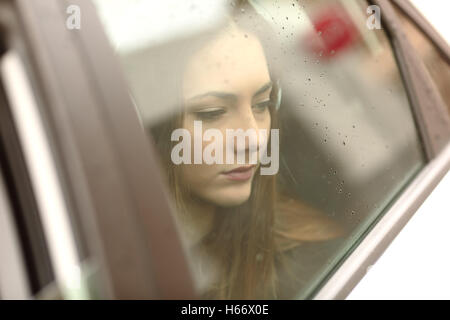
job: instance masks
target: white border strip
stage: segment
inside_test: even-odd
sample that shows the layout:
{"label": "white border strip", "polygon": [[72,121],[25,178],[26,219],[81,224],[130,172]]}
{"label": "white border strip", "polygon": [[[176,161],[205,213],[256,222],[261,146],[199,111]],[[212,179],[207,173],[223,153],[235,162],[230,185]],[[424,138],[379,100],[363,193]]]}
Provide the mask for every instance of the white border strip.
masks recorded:
{"label": "white border strip", "polygon": [[420,206],[439,182],[449,170],[450,166],[450,144],[448,144],[440,154],[428,164],[406,189],[396,202],[382,218],[321,289],[314,298],[315,300],[344,299],[364,276],[370,266],[374,264],[388,246],[406,224]]}
{"label": "white border strip", "polygon": [[[28,78],[22,62],[17,53],[7,52],[0,62],[0,75],[1,75],[25,156],[33,187],[35,193],[55,275],[56,281],[62,289],[78,289],[80,281],[79,259],[67,210],[50,148]],[[78,298],[68,296],[64,298]],[[74,291],[68,290],[67,294]]]}

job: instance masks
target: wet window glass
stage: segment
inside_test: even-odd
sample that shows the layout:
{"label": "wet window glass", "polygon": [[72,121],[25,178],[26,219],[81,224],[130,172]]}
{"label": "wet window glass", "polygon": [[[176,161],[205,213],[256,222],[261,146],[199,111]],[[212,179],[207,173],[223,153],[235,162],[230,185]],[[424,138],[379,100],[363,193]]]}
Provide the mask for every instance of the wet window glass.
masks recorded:
{"label": "wet window glass", "polygon": [[122,66],[143,127],[157,150],[175,211],[174,215],[191,262],[193,274],[201,297],[223,299],[295,299],[312,297],[320,286],[383,213],[424,164],[423,154],[406,93],[389,40],[380,25],[378,9],[361,0],[327,1],[250,0],[246,1],[196,1],[96,0],[98,11]]}

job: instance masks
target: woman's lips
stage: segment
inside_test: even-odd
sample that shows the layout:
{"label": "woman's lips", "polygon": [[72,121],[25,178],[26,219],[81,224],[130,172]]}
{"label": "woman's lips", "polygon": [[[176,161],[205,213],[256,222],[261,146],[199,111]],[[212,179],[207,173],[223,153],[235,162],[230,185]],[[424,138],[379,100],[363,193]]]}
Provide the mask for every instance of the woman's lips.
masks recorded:
{"label": "woman's lips", "polygon": [[228,171],[221,173],[224,175],[229,179],[235,181],[244,181],[248,180],[252,177],[253,173],[253,168],[254,170],[255,165],[252,165],[248,166],[244,166]]}

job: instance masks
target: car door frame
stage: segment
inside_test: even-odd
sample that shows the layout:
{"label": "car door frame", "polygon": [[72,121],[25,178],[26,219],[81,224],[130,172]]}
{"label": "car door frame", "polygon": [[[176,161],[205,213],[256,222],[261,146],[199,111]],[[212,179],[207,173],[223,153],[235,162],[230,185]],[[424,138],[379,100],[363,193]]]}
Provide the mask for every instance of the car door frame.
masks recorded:
{"label": "car door frame", "polygon": [[[56,161],[65,196],[78,238],[84,239],[82,246],[86,256],[95,256],[104,281],[106,298],[133,298],[154,299],[195,298],[196,294],[188,263],[177,230],[165,183],[159,168],[155,149],[144,132],[128,92],[124,77],[92,3],[87,0],[51,0],[41,1],[11,0],[21,24],[18,34],[24,39],[26,50],[20,54],[28,57],[28,69],[34,78],[33,82],[40,100],[39,107]],[[450,121],[441,97],[424,66],[406,38],[389,2],[385,0],[375,0],[383,12],[383,24],[389,35],[409,97],[428,163],[356,248],[336,267],[336,271],[318,288],[313,298],[344,298],[362,277],[367,269],[383,252],[448,169],[450,161],[448,142]],[[80,30],[66,28],[67,10],[70,4],[81,8],[82,17]]]}
{"label": "car door frame", "polygon": [[[179,239],[173,214],[158,166],[155,154],[144,133],[128,93],[124,78],[98,18],[93,4],[88,0],[66,1],[55,0],[43,1],[12,0],[8,2],[14,12],[15,24],[9,24],[8,18],[1,21],[10,50],[16,50],[24,62],[33,88],[38,108],[50,145],[72,224],[82,257],[93,259],[102,297],[113,299],[185,299],[197,297],[183,246]],[[66,25],[68,5],[77,5],[82,9],[82,29],[69,29]]]}

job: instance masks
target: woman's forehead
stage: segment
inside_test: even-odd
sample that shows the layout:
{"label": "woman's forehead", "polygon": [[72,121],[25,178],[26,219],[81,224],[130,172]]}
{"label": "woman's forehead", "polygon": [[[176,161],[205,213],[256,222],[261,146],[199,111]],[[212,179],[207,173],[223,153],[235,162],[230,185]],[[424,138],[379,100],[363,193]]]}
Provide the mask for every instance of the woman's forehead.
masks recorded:
{"label": "woman's forehead", "polygon": [[269,81],[270,79],[267,63],[263,49],[258,39],[253,35],[237,28],[231,27],[223,32],[194,54],[188,63],[183,76],[183,92],[185,99],[200,95],[206,92],[211,91],[227,92],[239,95],[251,95],[263,85]]}

